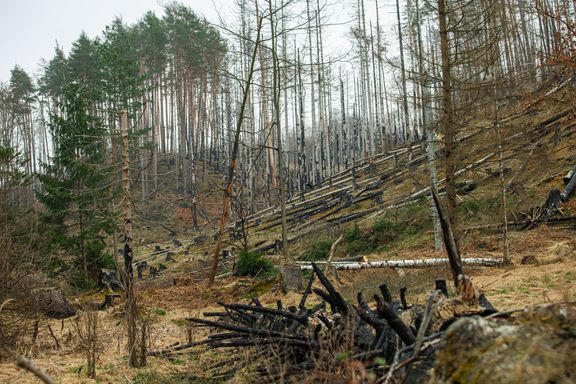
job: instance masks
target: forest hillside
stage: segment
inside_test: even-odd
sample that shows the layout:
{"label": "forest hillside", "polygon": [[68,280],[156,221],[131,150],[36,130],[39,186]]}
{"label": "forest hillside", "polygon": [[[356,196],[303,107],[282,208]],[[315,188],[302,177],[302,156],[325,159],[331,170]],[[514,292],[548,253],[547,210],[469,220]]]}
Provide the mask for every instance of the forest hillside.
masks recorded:
{"label": "forest hillside", "polygon": [[191,6],[176,2],[165,5],[163,14],[146,13],[133,25],[116,18],[95,38],[82,32],[67,53],[59,45],[37,76],[16,65],[7,84],[0,83],[0,342],[0,381],[8,383],[189,383],[316,382],[325,383],[574,382],[576,312],[576,229],[575,78],[575,3],[568,1],[354,1],[344,4],[354,14],[343,35],[351,50],[336,52],[329,45],[337,5],[319,1],[236,1],[233,24],[200,18]]}

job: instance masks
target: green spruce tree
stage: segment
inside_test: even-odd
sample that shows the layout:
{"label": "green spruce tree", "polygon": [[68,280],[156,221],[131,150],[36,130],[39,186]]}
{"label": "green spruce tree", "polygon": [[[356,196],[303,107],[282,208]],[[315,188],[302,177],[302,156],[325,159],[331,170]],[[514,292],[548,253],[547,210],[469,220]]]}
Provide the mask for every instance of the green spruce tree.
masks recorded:
{"label": "green spruce tree", "polygon": [[112,258],[106,251],[105,239],[112,231],[114,222],[109,207],[109,196],[107,189],[109,177],[106,166],[107,132],[101,122],[90,109],[93,104],[94,94],[78,83],[69,83],[64,90],[63,102],[60,108],[62,115],[50,115],[50,127],[54,140],[54,154],[49,164],[44,164],[44,174],[39,175],[42,187],[37,196],[46,209],[41,218],[46,227],[45,238],[51,246],[52,253],[59,256],[64,260],[71,256],[74,261],[75,283],[87,283],[90,276],[100,268],[112,266]]}

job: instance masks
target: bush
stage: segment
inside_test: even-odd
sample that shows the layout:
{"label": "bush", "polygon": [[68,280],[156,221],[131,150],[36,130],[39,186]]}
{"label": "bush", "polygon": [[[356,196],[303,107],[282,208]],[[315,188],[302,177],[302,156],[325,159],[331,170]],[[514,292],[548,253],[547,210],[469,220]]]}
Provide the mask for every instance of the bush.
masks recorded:
{"label": "bush", "polygon": [[355,255],[374,252],[380,250],[383,246],[387,246],[400,239],[416,235],[423,229],[423,225],[416,223],[413,217],[421,211],[413,209],[399,212],[402,216],[406,216],[410,215],[411,220],[403,218],[402,222],[385,217],[379,219],[374,222],[371,228],[366,228],[362,232],[357,224],[351,229],[345,231],[346,247],[348,255]]}
{"label": "bush", "polygon": [[387,235],[392,236],[398,233],[401,229],[399,225],[390,221],[385,218],[381,218],[383,219],[379,219],[375,222],[374,223],[372,228],[375,233],[381,233]]}
{"label": "bush", "polygon": [[90,291],[94,290],[98,288],[97,282],[93,279],[82,272],[78,271],[71,276],[70,284],[75,290],[83,292]]}
{"label": "bush", "polygon": [[309,249],[302,253],[300,259],[304,261],[312,261],[325,260],[329,255],[330,250],[334,240],[321,240],[312,244],[312,245]]}
{"label": "bush", "polygon": [[241,276],[253,276],[251,277],[266,275],[273,271],[274,267],[271,261],[266,258],[263,254],[255,252],[241,251],[239,255],[238,262],[236,266],[236,273]]}
{"label": "bush", "polygon": [[97,265],[98,269],[116,269],[116,265],[114,259],[112,255],[108,253],[104,253],[98,260],[98,261]]}

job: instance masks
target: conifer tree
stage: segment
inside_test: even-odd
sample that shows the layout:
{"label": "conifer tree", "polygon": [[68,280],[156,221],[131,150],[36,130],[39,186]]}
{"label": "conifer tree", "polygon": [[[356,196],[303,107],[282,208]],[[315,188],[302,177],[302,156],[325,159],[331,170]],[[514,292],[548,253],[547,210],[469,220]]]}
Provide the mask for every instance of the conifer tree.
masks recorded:
{"label": "conifer tree", "polygon": [[113,220],[109,211],[108,196],[106,192],[108,178],[105,167],[106,141],[106,129],[90,110],[94,97],[82,86],[77,83],[71,83],[65,87],[63,101],[61,106],[62,116],[51,114],[49,126],[54,140],[54,155],[50,160],[50,164],[43,164],[44,174],[39,175],[42,186],[37,196],[47,211],[41,216],[46,229],[46,240],[52,243],[52,250],[56,255],[63,251],[74,256],[84,278],[77,281],[84,281],[90,272],[100,267],[110,267],[112,258],[106,253],[105,239],[112,231]]}

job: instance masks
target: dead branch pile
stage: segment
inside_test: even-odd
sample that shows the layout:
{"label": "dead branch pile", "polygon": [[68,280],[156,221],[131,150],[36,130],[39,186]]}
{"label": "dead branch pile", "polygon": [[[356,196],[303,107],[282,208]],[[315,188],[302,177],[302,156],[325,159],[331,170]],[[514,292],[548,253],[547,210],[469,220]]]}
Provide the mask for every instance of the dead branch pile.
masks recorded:
{"label": "dead branch pile", "polygon": [[[499,312],[477,291],[465,277],[461,275],[457,296],[448,297],[445,280],[436,281],[436,290],[429,297],[425,305],[412,305],[406,301],[406,288],[401,289],[398,298],[393,297],[385,284],[380,285],[380,294],[374,295],[372,304],[359,293],[355,304],[348,303],[318,266],[314,264],[314,271],[297,307],[285,307],[280,300],[275,308],[264,307],[256,298],[248,304],[220,304],[222,311],[204,313],[204,318],[187,318],[190,322],[212,329],[212,333],[205,339],[155,352],[150,354],[170,358],[197,351],[198,346],[228,350],[222,360],[205,372],[212,378],[227,379],[246,366],[242,351],[247,352],[252,370],[260,382],[330,382],[378,383],[387,382],[452,382],[460,376],[467,382],[494,374],[504,382],[569,382],[576,359],[576,340],[573,335],[576,324],[576,305],[572,303],[555,304],[519,311]],[[306,304],[312,292],[323,301],[315,306]],[[322,287],[313,288],[313,281],[317,277]],[[346,381],[353,376],[356,381]]]}
{"label": "dead branch pile", "polygon": [[[252,353],[261,358],[255,370],[266,380],[276,381],[282,376],[304,375],[332,365],[334,370],[343,370],[352,360],[361,363],[362,369],[376,377],[384,377],[392,368],[394,377],[400,378],[408,375],[418,375],[422,367],[433,367],[438,343],[446,328],[458,318],[477,315],[486,316],[494,314],[496,310],[478,295],[465,283],[461,285],[464,289],[458,297],[448,298],[442,282],[437,283],[439,290],[432,294],[426,307],[406,303],[406,289],[402,289],[398,300],[394,299],[385,284],[380,286],[381,294],[373,297],[375,305],[370,305],[360,292],[357,298],[357,305],[348,303],[316,264],[313,264],[314,272],[297,307],[285,308],[280,300],[275,308],[264,307],[256,298],[248,304],[221,304],[222,311],[204,313],[205,318],[188,318],[189,321],[216,330],[204,340],[152,353],[159,356],[170,356],[183,353],[202,344],[212,348],[252,349]],[[320,304],[307,307],[306,303],[311,292],[323,299]],[[322,288],[312,288],[315,277],[319,280]],[[274,362],[270,362],[270,356],[275,356]]]}

